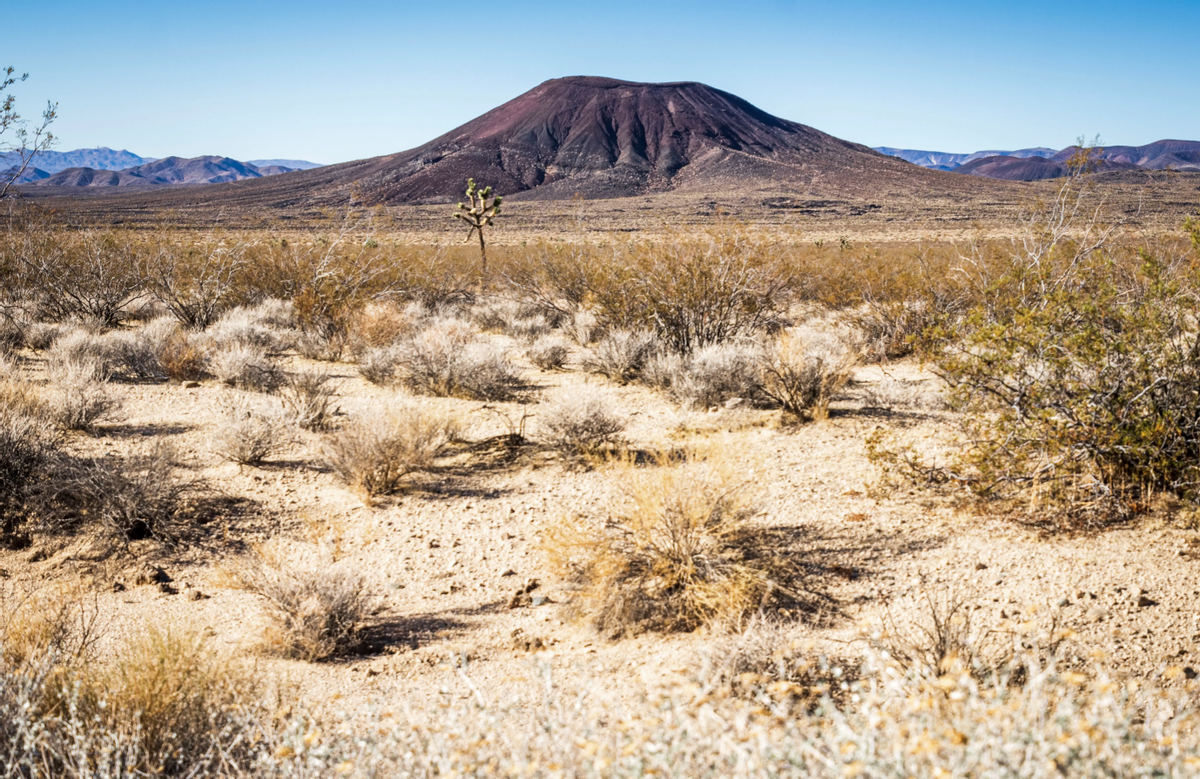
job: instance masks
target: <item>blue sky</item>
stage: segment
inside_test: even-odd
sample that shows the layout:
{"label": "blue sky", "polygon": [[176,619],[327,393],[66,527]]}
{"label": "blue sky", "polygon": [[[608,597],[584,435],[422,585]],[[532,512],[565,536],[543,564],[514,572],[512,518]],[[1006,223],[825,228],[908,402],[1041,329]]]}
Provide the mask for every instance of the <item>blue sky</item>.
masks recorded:
{"label": "blue sky", "polygon": [[349,0],[341,2],[175,2],[52,0],[0,3],[4,31],[0,62],[31,74],[16,92],[25,115],[33,115],[46,98],[59,102],[58,149],[109,145],[148,156],[222,154],[240,159],[303,158],[328,163],[398,152],[418,145],[553,77],[599,75],[638,81],[696,80],[734,93],[775,114],[860,143],[946,151],[1067,145],[1083,134],[1111,144],[1142,144],[1163,138],[1200,139],[1196,74],[1200,72],[1200,0],[1146,0],[1138,4],[1107,2],[800,2],[748,0],[741,2],[570,2],[444,3]]}

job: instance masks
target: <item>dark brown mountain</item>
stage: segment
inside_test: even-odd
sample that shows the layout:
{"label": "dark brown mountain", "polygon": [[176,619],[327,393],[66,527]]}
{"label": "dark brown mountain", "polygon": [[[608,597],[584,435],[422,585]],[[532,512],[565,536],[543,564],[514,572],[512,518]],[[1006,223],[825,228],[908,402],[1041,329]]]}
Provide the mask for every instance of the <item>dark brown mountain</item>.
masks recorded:
{"label": "dark brown mountain", "polygon": [[739,187],[750,183],[793,182],[803,187],[823,178],[827,187],[864,189],[867,181],[853,182],[853,178],[913,172],[912,167],[862,146],[772,115],[731,94],[696,82],[645,84],[595,77],[553,79],[418,148],[374,160],[323,169],[323,177],[344,173],[368,199],[378,202],[442,202],[460,197],[464,181],[469,177],[525,199],[566,199],[578,192],[589,198],[620,197],[673,190]]}
{"label": "dark brown mountain", "polygon": [[[1164,170],[1168,168],[1183,171],[1200,171],[1200,141],[1161,140],[1144,146],[1109,146],[1098,149],[1096,153],[1097,158],[1105,162],[1112,163],[1114,167],[1134,167],[1145,170]],[[1065,163],[1077,152],[1079,147],[1073,146],[1061,151],[1051,159]]]}
{"label": "dark brown mountain", "polygon": [[[794,122],[775,117],[730,94],[699,83],[644,84],[593,77],[554,79],[415,149],[391,155],[222,185],[166,191],[140,197],[136,208],[288,209],[363,203],[445,203],[461,199],[466,180],[471,177],[510,198],[538,200],[567,199],[578,193],[590,199],[668,192],[706,194],[767,191],[796,197],[879,198],[894,194],[939,193],[957,197],[996,188],[984,181],[925,169]],[[39,194],[64,194],[64,189],[41,187]]]}
{"label": "dark brown mountain", "polygon": [[[1122,170],[1161,170],[1200,171],[1200,142],[1190,141],[1165,140],[1137,147],[1114,146],[1095,149],[1093,159],[1096,171],[1101,173]],[[972,161],[955,168],[953,172],[974,176],[1013,181],[1031,181],[1063,177],[1069,173],[1069,162],[1080,149],[1076,146],[1066,148],[1049,158],[1020,158],[1002,155],[986,157]]]}
{"label": "dark brown mountain", "polygon": [[258,167],[225,157],[203,156],[189,159],[169,157],[119,171],[99,170],[84,167],[68,168],[32,184],[38,187],[119,187],[143,189],[169,186],[223,183],[261,177],[290,171],[280,166]]}

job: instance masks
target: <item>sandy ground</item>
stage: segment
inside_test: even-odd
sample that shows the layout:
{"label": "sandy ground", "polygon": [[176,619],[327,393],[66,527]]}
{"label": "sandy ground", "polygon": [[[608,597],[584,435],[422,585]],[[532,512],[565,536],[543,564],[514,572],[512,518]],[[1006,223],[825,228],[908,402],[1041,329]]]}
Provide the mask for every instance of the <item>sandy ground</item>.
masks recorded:
{"label": "sandy ground", "polygon": [[[30,550],[0,552],[3,585],[27,591],[81,578],[96,583],[95,606],[106,642],[154,624],[205,631],[214,642],[297,686],[304,698],[340,708],[375,701],[418,708],[440,695],[472,695],[463,672],[489,700],[532,694],[536,660],[549,661],[560,675],[579,675],[612,686],[669,680],[696,669],[717,638],[709,633],[608,640],[570,616],[571,588],[548,570],[540,544],[544,529],[567,515],[602,514],[615,498],[611,469],[576,465],[532,447],[508,459],[481,450],[449,459],[410,491],[367,507],[321,464],[319,435],[308,435],[289,452],[259,468],[240,468],[216,458],[207,437],[215,403],[228,389],[212,381],[199,385],[124,385],[124,420],[69,442],[79,453],[128,452],[160,439],[171,440],[198,475],[235,501],[207,527],[198,543],[171,549],[146,540],[105,556],[79,540],[43,538]],[[975,624],[995,627],[1046,618],[1057,610],[1083,647],[1105,647],[1112,664],[1139,675],[1156,675],[1169,665],[1199,667],[1200,621],[1197,535],[1184,520],[1155,517],[1101,532],[1051,537],[948,497],[905,491],[883,494],[872,488],[880,474],[867,459],[864,436],[880,425],[934,454],[954,447],[954,417],[947,411],[871,407],[869,389],[898,382],[936,393],[936,379],[913,364],[865,367],[827,420],[797,427],[781,426],[777,412],[734,409],[711,412],[686,410],[643,386],[618,386],[576,368],[546,374],[522,362],[539,392],[591,382],[609,385],[631,417],[630,446],[650,450],[683,443],[712,442],[739,464],[758,493],[760,527],[776,536],[805,574],[804,604],[790,615],[790,636],[813,645],[811,652],[852,659],[861,649],[861,637],[888,614],[902,622],[916,615],[925,596],[954,591],[971,601]],[[232,586],[226,571],[242,555],[268,540],[300,555],[335,557],[364,573],[387,607],[371,627],[362,654],[322,663],[278,660],[257,650],[267,620],[260,598]],[[510,432],[534,406],[423,398],[461,413],[473,441]],[[366,383],[350,364],[333,364],[342,411],[349,416],[394,401],[398,393]],[[169,593],[152,584],[136,585],[136,571],[149,560],[173,578]],[[511,599],[535,579],[532,603],[509,609]],[[35,377],[41,369],[38,354],[27,354],[24,370]],[[289,369],[304,362],[286,356]]]}

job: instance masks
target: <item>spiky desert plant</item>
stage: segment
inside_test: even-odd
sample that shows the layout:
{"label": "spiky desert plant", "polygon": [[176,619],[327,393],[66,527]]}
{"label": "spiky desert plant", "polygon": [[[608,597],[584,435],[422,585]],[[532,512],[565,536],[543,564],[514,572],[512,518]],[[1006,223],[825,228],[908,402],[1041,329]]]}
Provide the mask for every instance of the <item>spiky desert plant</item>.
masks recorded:
{"label": "spiky desert plant", "polygon": [[473,178],[468,178],[466,194],[471,207],[462,202],[457,203],[452,217],[467,223],[470,229],[464,243],[469,242],[473,236],[478,235],[481,254],[481,274],[485,279],[487,275],[487,262],[484,229],[492,225],[494,219],[500,212],[502,197],[498,195],[492,196],[493,189],[489,186],[479,190]]}

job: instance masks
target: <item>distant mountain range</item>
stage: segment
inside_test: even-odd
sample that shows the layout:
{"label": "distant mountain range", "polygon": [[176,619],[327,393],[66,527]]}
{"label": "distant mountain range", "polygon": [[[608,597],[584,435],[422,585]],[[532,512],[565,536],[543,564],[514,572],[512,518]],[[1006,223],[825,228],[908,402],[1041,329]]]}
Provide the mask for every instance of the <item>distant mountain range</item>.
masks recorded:
{"label": "distant mountain range", "polygon": [[[968,154],[955,154],[939,152],[878,147],[876,151],[907,160],[923,167],[982,177],[1018,181],[1029,181],[1063,177],[1069,173],[1068,162],[1080,150],[1076,145],[1058,151],[1042,147],[1009,151],[981,151]],[[1142,146],[1111,146],[1097,148],[1094,158],[1099,171],[1120,170],[1159,170],[1200,171],[1200,141],[1162,140]]]}
{"label": "distant mountain range", "polygon": [[[188,159],[176,157],[154,158],[142,157],[126,150],[115,151],[107,148],[40,152],[16,182],[24,185],[54,187],[119,187],[144,189],[171,186],[223,183],[321,167],[318,163],[301,160],[268,159],[243,162],[220,156],[204,156]],[[0,171],[10,170],[21,161],[17,151],[0,155]]]}
{"label": "distant mountain range", "polygon": [[285,167],[291,170],[305,170],[323,167],[323,164],[303,160],[287,159],[263,159],[259,160],[248,160],[249,163],[259,168],[268,167]]}
{"label": "distant mountain range", "polygon": [[[48,151],[38,153],[32,166],[50,175],[69,168],[80,168],[85,167],[100,170],[122,170],[154,161],[158,158],[142,157],[126,150],[115,151],[104,146],[92,149],[78,149],[64,152]],[[20,163],[20,156],[17,151],[0,154],[0,168],[7,169]]]}
{"label": "distant mountain range", "polygon": [[966,164],[981,158],[1001,155],[1019,158],[1042,157],[1050,157],[1056,154],[1057,150],[1045,147],[1022,149],[1012,151],[990,150],[961,154],[932,151],[912,150],[889,147],[874,147],[874,150],[890,156],[898,157],[926,168],[948,171],[952,171]]}

